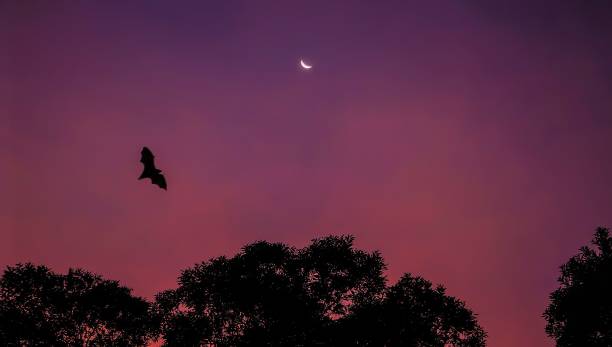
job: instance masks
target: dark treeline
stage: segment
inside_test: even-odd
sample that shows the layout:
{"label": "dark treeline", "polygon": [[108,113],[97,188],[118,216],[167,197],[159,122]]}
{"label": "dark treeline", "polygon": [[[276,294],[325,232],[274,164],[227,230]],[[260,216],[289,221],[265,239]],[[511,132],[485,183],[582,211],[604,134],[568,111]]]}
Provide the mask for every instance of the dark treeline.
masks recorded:
{"label": "dark treeline", "polygon": [[[70,269],[67,274],[58,274],[43,266],[20,264],[6,268],[0,280],[0,346],[142,346],[159,339],[166,346],[463,346],[486,346],[486,336],[475,315],[462,301],[446,294],[444,286],[433,286],[428,280],[406,273],[395,284],[389,285],[384,276],[385,264],[380,254],[355,249],[351,236],[330,236],[314,240],[306,248],[298,249],[281,243],[257,242],[247,245],[235,256],[214,258],[181,271],[176,288],[158,293],[153,301],[134,296],[129,288],[80,269]],[[612,329],[611,280],[612,241],[607,229],[599,228],[595,234],[594,249],[585,247],[562,268],[561,287],[551,295],[551,303],[544,315],[548,322],[547,333],[556,340],[558,346],[611,346]]]}

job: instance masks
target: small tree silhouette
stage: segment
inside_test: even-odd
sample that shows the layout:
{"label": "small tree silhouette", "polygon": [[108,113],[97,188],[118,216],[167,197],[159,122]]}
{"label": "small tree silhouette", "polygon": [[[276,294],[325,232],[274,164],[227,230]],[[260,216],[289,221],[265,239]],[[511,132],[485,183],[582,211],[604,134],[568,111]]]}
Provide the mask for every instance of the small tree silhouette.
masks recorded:
{"label": "small tree silhouette", "polygon": [[612,346],[612,240],[608,229],[599,227],[596,231],[592,243],[596,248],[582,247],[578,255],[572,257],[568,262],[561,266],[560,287],[550,295],[550,304],[543,315],[547,321],[546,331],[548,335],[556,340],[557,346],[562,347],[578,346],[607,347]]}
{"label": "small tree silhouette", "polygon": [[460,301],[446,295],[443,287],[432,288],[431,284],[421,278],[405,275],[395,286],[387,287],[383,272],[385,266],[379,252],[370,253],[354,249],[352,236],[330,237],[315,240],[305,249],[296,249],[280,243],[257,242],[246,246],[233,258],[219,257],[184,270],[179,278],[179,288],[159,293],[156,299],[156,308],[163,319],[161,331],[167,346],[197,346],[204,345],[227,346],[342,346],[347,345],[380,346],[404,345],[409,346],[484,346],[486,334],[477,324],[474,314]]}
{"label": "small tree silhouette", "polygon": [[93,345],[116,346],[125,346],[144,345],[149,338],[156,336],[158,323],[150,316],[150,304],[143,299],[131,295],[130,289],[121,286],[115,281],[105,280],[98,276],[79,269],[70,269],[66,275],[54,273],[44,266],[35,266],[31,264],[19,264],[5,270],[0,282],[0,346],[89,346]]}
{"label": "small tree silhouette", "polygon": [[438,286],[433,288],[431,283],[420,277],[414,277],[406,273],[396,284],[388,288],[381,300],[375,300],[370,304],[359,307],[347,317],[340,332],[338,341],[343,343],[339,345],[380,346],[485,346],[486,334],[478,325],[474,315],[460,300],[446,295],[444,286]]}

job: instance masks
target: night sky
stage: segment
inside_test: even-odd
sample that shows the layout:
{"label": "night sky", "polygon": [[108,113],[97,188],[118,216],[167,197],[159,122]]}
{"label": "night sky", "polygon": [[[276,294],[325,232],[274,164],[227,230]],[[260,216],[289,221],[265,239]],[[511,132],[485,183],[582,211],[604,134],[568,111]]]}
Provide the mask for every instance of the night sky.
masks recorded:
{"label": "night sky", "polygon": [[[590,240],[596,226],[612,225],[612,5],[607,1],[447,1],[197,1],[134,1],[126,2],[0,1],[0,266],[31,260],[64,272],[69,266],[85,268],[134,288],[135,294],[151,298],[156,291],[174,287],[180,270],[211,257],[234,254],[243,244],[262,239],[304,246],[313,238],[331,234],[355,234],[357,247],[383,252],[391,282],[407,271],[448,286],[448,293],[465,300],[489,334],[491,347],[550,346],[541,316],[559,274],[559,266]],[[142,145],[151,148],[168,181],[168,192],[138,180],[142,167],[139,162]],[[309,72],[299,67],[301,57],[314,66]]]}

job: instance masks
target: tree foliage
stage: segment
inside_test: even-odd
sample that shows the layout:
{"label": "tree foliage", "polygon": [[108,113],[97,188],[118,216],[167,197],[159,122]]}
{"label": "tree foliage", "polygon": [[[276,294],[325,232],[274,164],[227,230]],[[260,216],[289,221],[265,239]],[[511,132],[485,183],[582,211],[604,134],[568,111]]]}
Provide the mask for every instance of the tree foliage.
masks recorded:
{"label": "tree foliage", "polygon": [[197,346],[201,345],[230,346],[334,346],[347,345],[380,346],[402,345],[411,346],[485,346],[485,333],[477,324],[475,316],[461,301],[446,295],[443,287],[432,288],[430,283],[421,278],[405,275],[396,285],[388,287],[383,273],[385,265],[379,253],[356,250],[353,246],[353,237],[330,237],[315,240],[304,249],[296,249],[280,243],[257,242],[246,246],[233,258],[219,257],[196,265],[181,272],[178,289],[161,292],[156,299],[156,307],[160,315],[164,317],[161,330],[167,346]]}
{"label": "tree foliage", "polygon": [[560,284],[559,288],[550,295],[550,303],[544,314],[547,323],[546,330],[547,334],[555,339],[559,347],[587,346],[600,347],[607,347],[612,346],[612,239],[607,228],[597,228],[592,243],[594,247],[582,247],[579,253],[561,267],[561,275],[558,280]]}
{"label": "tree foliage", "polygon": [[404,346],[439,347],[454,346],[475,347],[484,346],[486,335],[477,323],[475,315],[459,300],[447,295],[443,286],[435,286],[422,278],[406,274],[395,285],[389,286],[384,276],[385,264],[380,253],[355,249],[352,236],[332,236],[314,240],[304,248],[298,249],[281,243],[257,242],[244,246],[236,256],[214,258],[182,271],[177,288],[158,293],[153,304],[131,294],[131,290],[112,281],[79,269],[70,269],[67,274],[58,274],[43,266],[20,264],[6,269],[0,279],[0,346],[141,346],[161,336],[166,346]]}
{"label": "tree foliage", "polygon": [[446,295],[446,289],[442,286],[433,287],[432,283],[420,277],[415,277],[406,273],[396,284],[386,289],[385,294],[381,300],[376,300],[369,304],[359,307],[343,321],[341,345],[378,346],[457,346],[485,346],[486,334],[478,325],[474,314],[467,308],[463,302],[453,297]]}
{"label": "tree foliage", "polygon": [[149,338],[155,336],[157,324],[150,313],[150,304],[145,300],[131,295],[130,289],[120,286],[117,281],[105,280],[98,276],[79,269],[70,269],[66,275],[56,274],[44,266],[35,266],[31,264],[19,264],[5,270],[0,281],[0,345],[7,346],[39,345],[44,346],[89,346],[93,345],[116,346],[144,345]]}

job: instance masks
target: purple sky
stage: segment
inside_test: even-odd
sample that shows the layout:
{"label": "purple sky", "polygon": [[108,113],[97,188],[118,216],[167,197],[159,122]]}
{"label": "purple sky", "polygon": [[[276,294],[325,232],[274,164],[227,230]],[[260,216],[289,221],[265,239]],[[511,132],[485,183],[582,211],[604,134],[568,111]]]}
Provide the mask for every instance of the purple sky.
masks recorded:
{"label": "purple sky", "polygon": [[[359,248],[380,250],[388,263],[390,281],[407,271],[446,285],[450,294],[465,300],[489,334],[490,346],[551,346],[541,316],[559,273],[558,266],[588,243],[596,226],[612,225],[612,44],[612,5],[607,1],[470,1],[394,1],[276,1],[120,2],[0,1],[0,266],[28,261],[44,263],[61,272],[74,265],[120,280],[144,297],[174,286],[179,270],[210,257],[235,253],[243,244],[261,239],[303,246],[312,238],[330,234],[355,234]],[[144,144],[152,149],[170,184],[167,193],[136,179],[140,173],[139,151]],[[302,57],[315,66],[307,72],[298,67]]]}

